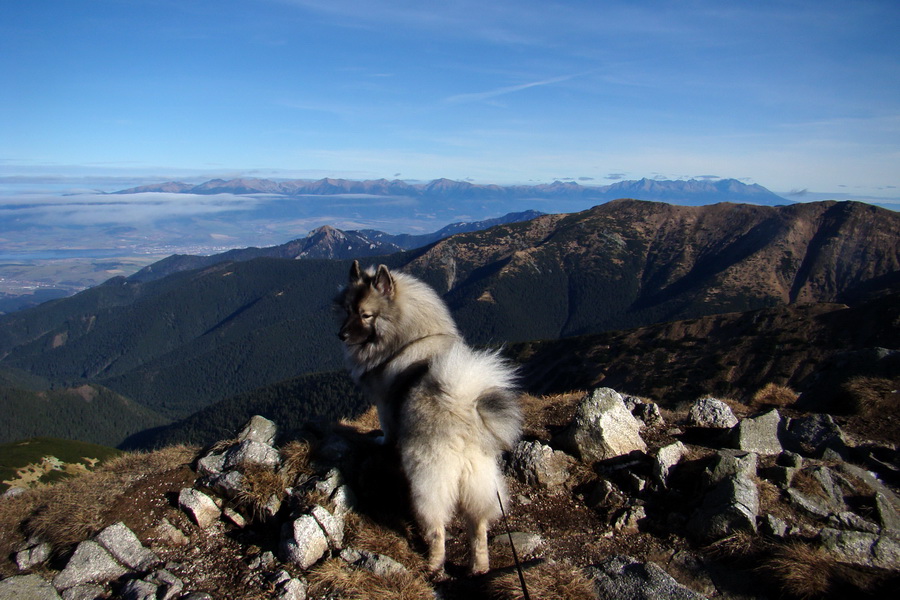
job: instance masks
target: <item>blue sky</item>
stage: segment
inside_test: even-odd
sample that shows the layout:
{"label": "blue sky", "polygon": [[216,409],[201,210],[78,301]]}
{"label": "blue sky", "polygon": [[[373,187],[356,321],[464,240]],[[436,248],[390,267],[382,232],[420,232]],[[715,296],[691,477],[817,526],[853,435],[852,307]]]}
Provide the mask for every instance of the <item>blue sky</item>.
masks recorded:
{"label": "blue sky", "polygon": [[4,0],[0,5],[0,182],[45,182],[71,187],[80,182],[107,190],[160,179],[195,180],[217,176],[469,179],[482,183],[549,182],[563,177],[598,186],[623,179],[713,176],[738,178],[783,193],[802,190],[834,196],[900,198],[900,4],[896,1],[648,1],[423,0]]}

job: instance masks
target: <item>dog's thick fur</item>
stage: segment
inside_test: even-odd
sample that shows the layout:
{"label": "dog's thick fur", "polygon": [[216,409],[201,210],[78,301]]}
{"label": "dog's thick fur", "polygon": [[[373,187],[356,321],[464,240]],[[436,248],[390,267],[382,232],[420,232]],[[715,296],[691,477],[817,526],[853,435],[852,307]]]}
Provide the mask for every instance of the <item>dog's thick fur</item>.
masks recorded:
{"label": "dog's thick fur", "polygon": [[520,435],[522,419],[512,369],[494,353],[473,350],[463,340],[444,302],[429,286],[407,274],[389,271],[384,265],[363,272],[356,261],[351,269],[348,284],[336,301],[347,313],[339,334],[345,346],[345,354],[352,377],[376,405],[385,443],[396,444],[411,491],[412,505],[421,530],[429,546],[429,567],[436,573],[442,573],[445,560],[445,529],[458,508],[468,524],[472,572],[481,573],[488,571],[487,527],[500,513],[498,494],[505,499],[506,492],[499,466],[499,453],[512,447]]}

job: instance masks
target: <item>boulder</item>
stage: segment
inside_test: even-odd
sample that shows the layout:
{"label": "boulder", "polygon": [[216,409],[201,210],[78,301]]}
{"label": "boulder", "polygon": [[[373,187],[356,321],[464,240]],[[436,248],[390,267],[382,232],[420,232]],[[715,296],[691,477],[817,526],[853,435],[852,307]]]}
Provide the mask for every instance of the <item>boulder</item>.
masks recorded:
{"label": "boulder", "polygon": [[87,583],[69,588],[61,593],[62,600],[95,600],[98,598],[105,598],[109,592],[102,586],[97,584]]}
{"label": "boulder", "polygon": [[756,532],[756,524],[759,508],[759,495],[757,487],[752,477],[732,475],[725,478],[717,484],[705,495],[701,506],[694,514],[688,523],[688,529],[704,541],[711,541],[723,538],[740,529]]}
{"label": "boulder", "polygon": [[198,490],[191,488],[183,488],[179,494],[178,502],[180,507],[190,516],[195,523],[203,529],[210,527],[219,519],[221,512],[219,508],[211,498]]}
{"label": "boulder", "polygon": [[761,455],[767,455],[780,454],[783,449],[779,440],[779,434],[781,426],[781,418],[777,410],[774,409],[755,417],[742,419],[732,430],[732,447],[749,452],[754,452]]}
{"label": "boulder", "polygon": [[225,455],[224,469],[228,470],[247,465],[258,465],[270,468],[274,468],[280,463],[280,454],[276,449],[269,445],[250,439],[241,442],[227,451]]}
{"label": "boulder", "polygon": [[641,424],[625,406],[622,396],[617,392],[609,388],[599,388],[584,396],[577,407],[575,417],[568,427],[557,439],[560,447],[584,461],[600,461],[628,454],[635,451],[645,452],[647,448],[639,432]]}
{"label": "boulder", "polygon": [[37,574],[14,576],[0,581],[0,600],[60,600],[60,596],[54,586]]}
{"label": "boulder", "polygon": [[395,574],[402,574],[408,572],[407,568],[392,558],[388,556],[364,550],[348,549],[344,549],[340,554],[341,559],[351,565],[368,571],[378,576],[383,577]]}
{"label": "boulder", "polygon": [[588,575],[592,578],[596,592],[600,600],[620,600],[625,599],[648,600],[704,600],[704,596],[680,584],[660,567],[652,562],[642,563],[630,557],[618,555],[611,557],[596,565],[587,568]]}
{"label": "boulder", "polygon": [[104,582],[116,579],[127,573],[129,569],[118,563],[108,551],[96,541],[86,540],[79,544],[63,570],[54,577],[53,584],[58,590],[64,590],[82,584],[92,582]]}
{"label": "boulder", "polygon": [[122,564],[136,571],[147,571],[154,565],[159,563],[160,559],[156,554],[143,546],[135,534],[122,522],[118,522],[102,530],[95,538],[114,558]]}
{"label": "boulder", "polygon": [[689,411],[688,418],[689,425],[695,427],[717,429],[730,429],[739,423],[728,404],[718,399],[711,397],[704,397],[695,401],[692,405]]}
{"label": "boulder", "polygon": [[273,597],[276,600],[307,600],[308,587],[305,580],[296,578],[291,578],[282,582],[276,586],[275,593]]}
{"label": "boulder", "polygon": [[880,535],[856,531],[843,531],[825,527],[820,533],[821,546],[840,562],[855,565],[897,571],[900,567],[900,537],[890,533]]}
{"label": "boulder", "polygon": [[43,563],[50,558],[53,549],[49,543],[44,542],[16,553],[15,560],[17,566],[19,570],[26,570]]}
{"label": "boulder", "polygon": [[829,448],[841,455],[847,448],[843,433],[830,414],[814,414],[808,416],[791,419],[782,433],[782,440],[785,447],[802,455],[820,459]]}
{"label": "boulder", "polygon": [[659,486],[665,489],[669,471],[679,462],[686,452],[686,448],[682,442],[677,441],[666,446],[659,448],[653,462],[653,476]]}
{"label": "boulder", "polygon": [[309,513],[316,521],[322,529],[328,539],[329,547],[336,550],[342,549],[344,540],[344,519],[336,516],[320,505],[316,505],[311,509]]}
{"label": "boulder", "polygon": [[732,449],[724,449],[718,451],[709,467],[705,469],[703,476],[704,484],[708,487],[715,485],[730,476],[747,477],[753,478],[757,473],[758,456],[752,452],[737,451]]}
{"label": "boulder", "polygon": [[326,535],[314,517],[307,514],[300,517],[292,522],[285,523],[282,528],[281,553],[284,560],[295,564],[302,569],[308,569],[322,558],[327,551],[329,545]]}
{"label": "boulder", "polygon": [[569,477],[569,467],[573,464],[573,459],[563,452],[556,450],[538,441],[522,441],[517,444],[512,454],[508,469],[523,483],[545,489],[564,485]]}
{"label": "boulder", "polygon": [[248,421],[239,433],[237,437],[240,442],[249,441],[254,441],[269,446],[273,445],[277,432],[277,427],[275,423],[259,415],[255,415]]}

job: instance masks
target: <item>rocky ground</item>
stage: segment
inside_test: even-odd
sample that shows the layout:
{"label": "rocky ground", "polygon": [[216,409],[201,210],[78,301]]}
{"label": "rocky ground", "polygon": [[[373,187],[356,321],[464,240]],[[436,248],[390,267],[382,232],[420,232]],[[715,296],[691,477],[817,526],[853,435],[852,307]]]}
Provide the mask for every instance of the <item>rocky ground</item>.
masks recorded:
{"label": "rocky ground", "polygon": [[526,424],[524,439],[503,461],[509,487],[508,520],[492,526],[491,573],[469,577],[463,527],[455,523],[449,535],[447,578],[438,582],[427,576],[421,543],[407,507],[405,484],[392,451],[375,443],[376,420],[371,413],[351,423],[310,423],[301,439],[278,440],[275,424],[257,416],[233,438],[204,449],[178,447],[115,459],[91,473],[53,486],[9,493],[0,500],[0,598],[133,599],[525,598],[509,540],[522,564],[522,576],[531,598],[723,598],[886,597],[900,585],[900,458],[892,440],[870,440],[846,429],[830,415],[796,412],[790,390],[772,388],[751,406],[706,397],[676,411],[604,387],[591,392],[525,398]]}

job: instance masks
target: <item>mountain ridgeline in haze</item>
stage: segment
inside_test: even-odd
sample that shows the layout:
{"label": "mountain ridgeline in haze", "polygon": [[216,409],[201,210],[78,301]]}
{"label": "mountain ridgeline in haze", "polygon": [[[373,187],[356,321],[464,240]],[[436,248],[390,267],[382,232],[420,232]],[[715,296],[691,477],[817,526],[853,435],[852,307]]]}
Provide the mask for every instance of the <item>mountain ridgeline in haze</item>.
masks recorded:
{"label": "mountain ridgeline in haze", "polygon": [[[826,202],[774,207],[725,204],[697,208],[622,199],[576,214],[552,215],[449,237],[429,246],[371,259],[422,277],[445,297],[468,340],[480,344],[546,340],[632,328],[651,324],[793,304],[828,302],[858,303],[900,284],[900,214],[864,204]],[[115,279],[89,291],[0,318],[0,368],[41,378],[56,386],[100,385],[168,419],[182,419],[213,403],[310,373],[342,369],[341,351],[332,314],[332,297],[347,276],[349,261],[261,259],[226,262],[149,281]]]}
{"label": "mountain ridgeline in haze", "polygon": [[147,185],[120,191],[115,194],[147,193],[234,194],[275,194],[293,197],[306,196],[356,195],[448,199],[456,201],[525,199],[542,200],[577,199],[599,203],[622,198],[638,198],[689,205],[705,205],[724,201],[774,206],[789,204],[788,200],[757,184],[746,184],[734,179],[653,180],[623,181],[603,186],[581,185],[573,181],[556,181],[550,184],[501,186],[493,184],[486,185],[447,179],[439,179],[424,183],[410,183],[405,181],[384,179],[360,181],[328,178],[315,181],[302,180],[280,181],[252,178],[242,178],[229,180],[215,179],[197,185],[177,182]]}
{"label": "mountain ridgeline in haze", "polygon": [[375,230],[342,231],[329,226],[323,226],[313,230],[305,237],[274,247],[237,249],[218,254],[203,256],[176,254],[146,267],[130,277],[131,281],[151,281],[178,272],[202,268],[226,261],[244,261],[259,258],[314,259],[354,259],[385,255],[424,246],[458,233],[469,232],[490,228],[496,225],[526,221],[542,215],[539,211],[529,211],[510,213],[498,218],[480,221],[454,223],[432,233],[416,235],[410,234],[391,234]]}

